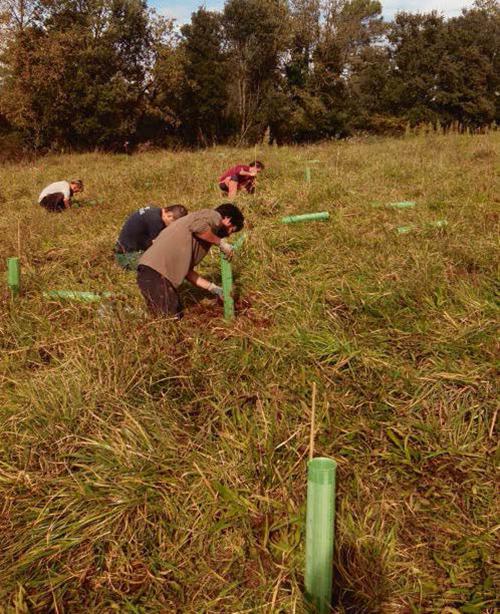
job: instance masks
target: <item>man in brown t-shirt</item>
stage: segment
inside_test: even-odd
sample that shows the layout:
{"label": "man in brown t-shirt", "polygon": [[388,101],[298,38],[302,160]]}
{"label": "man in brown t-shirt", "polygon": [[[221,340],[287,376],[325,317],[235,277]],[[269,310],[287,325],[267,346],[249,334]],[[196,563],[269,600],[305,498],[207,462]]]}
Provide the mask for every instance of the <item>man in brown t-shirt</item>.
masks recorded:
{"label": "man in brown t-shirt", "polygon": [[178,318],[182,317],[182,308],[177,290],[185,278],[196,286],[222,297],[222,288],[201,277],[194,271],[194,267],[206,256],[212,245],[217,245],[228,258],[232,257],[232,246],[223,238],[242,229],[244,224],[244,216],[236,206],[231,204],[224,204],[214,209],[203,209],[187,215],[166,228],[159,234],[150,248],[145,251],[139,261],[137,272],[137,282],[150,311],[156,315],[172,315]]}

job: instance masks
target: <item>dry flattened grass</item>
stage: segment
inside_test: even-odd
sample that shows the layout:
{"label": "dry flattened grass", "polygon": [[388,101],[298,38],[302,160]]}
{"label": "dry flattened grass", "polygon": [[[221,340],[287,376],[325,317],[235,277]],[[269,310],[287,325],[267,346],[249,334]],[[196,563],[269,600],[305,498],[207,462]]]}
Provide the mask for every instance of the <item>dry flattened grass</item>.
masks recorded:
{"label": "dry flattened grass", "polygon": [[[14,303],[2,292],[0,309],[0,593],[4,612],[304,612],[302,593],[305,482],[312,382],[318,384],[316,452],[335,457],[339,464],[334,603],[335,612],[493,612],[498,588],[494,552],[496,526],[495,455],[497,441],[498,207],[495,169],[498,135],[456,136],[327,144],[302,148],[265,149],[258,154],[268,163],[255,197],[240,198],[249,222],[249,239],[234,266],[239,293],[248,300],[240,317],[229,327],[220,317],[220,309],[187,289],[188,314],[179,327],[147,317],[132,277],[115,268],[109,254],[125,214],[143,204],[183,202],[193,209],[220,203],[214,179],[231,161],[251,159],[254,150],[216,149],[198,153],[153,153],[130,157],[95,154],[42,158],[36,164],[11,165],[0,170],[2,259],[17,253],[19,222],[24,294]],[[103,204],[78,208],[62,216],[49,216],[32,203],[47,182],[75,174],[84,178],[89,198],[99,197]],[[117,296],[109,308],[43,301],[42,289],[112,290]],[[315,210],[330,210],[331,222],[282,227],[280,215]],[[417,200],[416,209],[398,211],[375,205],[400,200]],[[202,265],[207,275],[218,278],[218,261],[215,256]],[[315,159],[310,187],[303,182],[305,161]],[[413,224],[416,231],[398,236],[395,227]],[[449,221],[445,230],[428,226],[438,218]]]}

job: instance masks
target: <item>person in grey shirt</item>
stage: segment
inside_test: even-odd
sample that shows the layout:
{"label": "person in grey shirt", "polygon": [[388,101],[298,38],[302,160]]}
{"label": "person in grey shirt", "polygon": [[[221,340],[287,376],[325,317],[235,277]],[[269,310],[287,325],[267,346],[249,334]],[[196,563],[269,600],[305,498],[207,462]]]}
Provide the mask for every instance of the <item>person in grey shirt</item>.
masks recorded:
{"label": "person in grey shirt", "polygon": [[234,204],[224,204],[214,209],[204,209],[191,213],[172,224],[162,231],[149,249],[145,251],[140,260],[137,271],[137,283],[149,309],[153,314],[182,317],[182,307],[178,293],[178,288],[185,279],[196,286],[222,298],[223,294],[222,288],[198,275],[194,269],[208,253],[212,245],[216,245],[230,259],[234,249],[224,238],[242,229],[244,224],[244,215]]}
{"label": "person in grey shirt", "polygon": [[50,212],[60,212],[71,207],[71,200],[73,195],[80,192],[84,189],[82,180],[76,178],[75,180],[54,182],[43,189],[39,196],[38,201],[40,205]]}

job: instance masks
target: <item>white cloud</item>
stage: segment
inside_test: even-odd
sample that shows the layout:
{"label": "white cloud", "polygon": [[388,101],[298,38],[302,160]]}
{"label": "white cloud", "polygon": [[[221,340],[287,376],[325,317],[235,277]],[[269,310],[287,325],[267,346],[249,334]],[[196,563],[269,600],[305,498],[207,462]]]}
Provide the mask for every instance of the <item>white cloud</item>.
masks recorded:
{"label": "white cloud", "polygon": [[391,18],[396,12],[400,11],[428,13],[434,10],[441,12],[450,17],[455,16],[460,14],[463,8],[470,8],[473,4],[473,0],[386,0],[382,0],[383,11],[385,18]]}
{"label": "white cloud", "polygon": [[204,6],[208,10],[220,10],[224,4],[223,0],[215,0],[209,3],[205,3],[201,0],[190,0],[174,2],[169,0],[149,0],[149,4],[158,11],[158,13],[167,17],[175,19],[180,24],[190,22],[191,14],[197,10],[200,6]]}
{"label": "white cloud", "polygon": [[[463,8],[469,8],[473,5],[473,0],[381,0],[383,8],[383,12],[385,19],[392,18],[396,12],[400,11],[417,12],[428,12],[435,10],[443,13],[448,17],[459,15]],[[159,13],[168,17],[176,19],[178,24],[186,23],[190,21],[191,13],[196,10],[201,5],[205,6],[208,10],[219,10],[223,8],[224,0],[211,0],[207,2],[203,2],[203,0],[149,0],[151,6],[153,6]]]}
{"label": "white cloud", "polygon": [[159,1],[149,3],[156,9],[158,13],[172,19],[175,19],[180,22],[183,23],[189,20],[192,8],[186,5],[186,3],[182,3],[164,2]]}

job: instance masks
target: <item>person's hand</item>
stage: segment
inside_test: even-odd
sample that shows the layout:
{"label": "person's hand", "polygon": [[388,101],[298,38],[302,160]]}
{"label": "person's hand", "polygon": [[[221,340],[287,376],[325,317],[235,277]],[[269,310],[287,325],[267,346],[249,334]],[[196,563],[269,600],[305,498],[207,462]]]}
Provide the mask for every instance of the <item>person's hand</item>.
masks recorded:
{"label": "person's hand", "polygon": [[208,287],[207,290],[219,298],[223,300],[224,296],[223,288],[211,282]]}
{"label": "person's hand", "polygon": [[234,250],[232,246],[224,239],[222,239],[219,246],[221,250],[228,260],[231,260],[232,256],[233,256]]}

